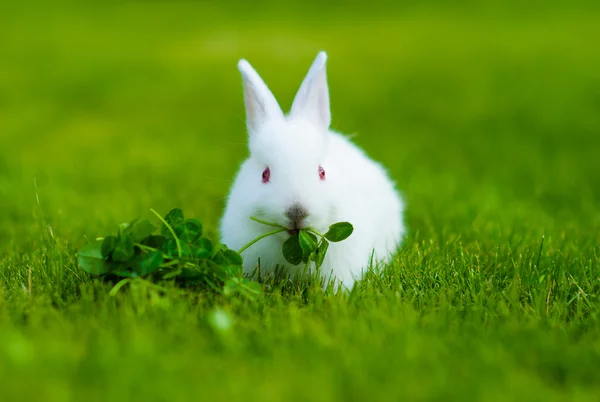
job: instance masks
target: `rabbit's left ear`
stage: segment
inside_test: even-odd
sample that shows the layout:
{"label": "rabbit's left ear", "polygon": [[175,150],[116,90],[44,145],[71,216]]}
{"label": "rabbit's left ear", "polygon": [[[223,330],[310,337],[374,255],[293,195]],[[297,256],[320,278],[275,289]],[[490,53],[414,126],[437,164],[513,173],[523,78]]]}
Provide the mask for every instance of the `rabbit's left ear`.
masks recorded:
{"label": "rabbit's left ear", "polygon": [[318,54],[294,99],[290,114],[292,117],[303,116],[317,126],[323,129],[329,129],[331,120],[329,96],[326,73],[326,68],[327,54],[323,51]]}

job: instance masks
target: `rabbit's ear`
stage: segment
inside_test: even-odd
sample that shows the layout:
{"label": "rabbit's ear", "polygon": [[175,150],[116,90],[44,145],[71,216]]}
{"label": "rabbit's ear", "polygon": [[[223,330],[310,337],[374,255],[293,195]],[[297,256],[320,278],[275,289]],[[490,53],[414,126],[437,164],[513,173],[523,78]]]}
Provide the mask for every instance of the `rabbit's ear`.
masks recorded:
{"label": "rabbit's ear", "polygon": [[246,120],[249,134],[258,131],[262,125],[268,120],[274,118],[283,118],[283,113],[277,101],[272,93],[259,75],[247,61],[243,59],[238,62],[238,68],[241,73],[243,79],[244,95],[244,99],[246,111]]}
{"label": "rabbit's ear", "polygon": [[291,116],[303,116],[307,118],[314,124],[321,128],[328,129],[331,121],[329,96],[326,73],[326,68],[327,54],[322,51],[317,55],[294,100],[291,111]]}

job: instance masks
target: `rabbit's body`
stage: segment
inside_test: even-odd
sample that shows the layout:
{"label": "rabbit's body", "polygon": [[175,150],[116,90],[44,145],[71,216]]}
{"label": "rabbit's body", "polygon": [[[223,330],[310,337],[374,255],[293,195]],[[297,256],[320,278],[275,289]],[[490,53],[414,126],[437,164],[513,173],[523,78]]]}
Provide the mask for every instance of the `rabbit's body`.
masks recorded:
{"label": "rabbit's body", "polygon": [[[344,136],[329,129],[329,101],[325,76],[325,56],[322,52],[315,61],[296,98],[290,116],[284,116],[267,87],[246,62],[240,62],[240,69],[244,77],[248,121],[250,157],[243,163],[231,189],[221,226],[222,241],[231,248],[238,249],[257,237],[274,229],[249,219],[253,216],[294,229],[301,227],[311,227],[324,234],[331,224],[342,221],[350,222],[354,227],[352,235],[342,242],[330,244],[320,272],[325,279],[333,277],[350,289],[372,262],[385,261],[393,254],[405,231],[402,220],[403,203],[383,168]],[[285,260],[281,251],[283,243],[290,235],[287,231],[264,238],[243,252],[245,272],[252,273],[260,260],[260,273],[271,272],[278,266],[293,275],[305,265],[293,266]]]}

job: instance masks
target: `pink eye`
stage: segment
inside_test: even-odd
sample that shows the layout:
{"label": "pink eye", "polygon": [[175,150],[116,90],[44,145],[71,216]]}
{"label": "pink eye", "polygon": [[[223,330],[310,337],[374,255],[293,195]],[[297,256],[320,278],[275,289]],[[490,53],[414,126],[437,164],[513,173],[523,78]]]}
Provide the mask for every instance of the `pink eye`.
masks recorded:
{"label": "pink eye", "polygon": [[266,167],[262,174],[262,182],[264,183],[268,183],[270,179],[270,171],[269,167]]}
{"label": "pink eye", "polygon": [[324,168],[320,165],[319,166],[318,171],[320,179],[321,180],[325,180],[325,172]]}

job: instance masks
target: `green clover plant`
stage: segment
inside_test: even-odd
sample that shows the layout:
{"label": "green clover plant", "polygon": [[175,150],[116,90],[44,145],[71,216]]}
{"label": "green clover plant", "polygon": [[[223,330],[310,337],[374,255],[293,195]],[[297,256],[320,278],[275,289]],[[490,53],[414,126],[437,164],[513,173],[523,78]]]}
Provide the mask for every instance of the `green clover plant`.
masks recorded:
{"label": "green clover plant", "polygon": [[[352,234],[353,230],[353,226],[347,222],[339,222],[330,226],[326,233],[322,234],[311,228],[303,228],[298,230],[289,237],[283,244],[282,249],[282,253],[287,262],[293,265],[298,265],[305,262],[307,268],[311,261],[315,263],[317,269],[321,267],[323,263],[330,242],[339,242],[344,240]],[[264,237],[280,232],[289,231],[288,227],[274,223],[265,221],[255,217],[251,217],[252,220],[262,224],[278,228],[278,229],[266,233],[248,244],[240,250],[240,253],[253,244]]]}
{"label": "green clover plant", "polygon": [[[143,281],[145,277],[156,279],[174,279],[183,283],[198,285],[207,285],[215,291],[228,295],[239,294],[250,299],[255,299],[262,291],[262,286],[243,277],[243,261],[240,254],[249,247],[267,236],[289,230],[286,227],[251,217],[257,222],[277,228],[256,238],[237,251],[229,249],[225,244],[214,244],[208,237],[204,236],[201,222],[196,219],[185,218],[182,209],[174,208],[163,218],[156,211],[151,210],[161,222],[160,229],[148,220],[137,220],[119,225],[117,234],[97,239],[81,248],[78,253],[78,265],[91,275],[108,276],[123,278],[110,290],[113,295],[123,286],[134,281]],[[301,229],[292,235],[283,243],[282,252],[286,260],[295,266],[303,262],[308,265],[313,260],[318,269],[322,264],[330,241],[335,242],[344,240],[352,233],[353,227],[349,223],[341,222],[335,224],[323,235],[310,228]],[[154,287],[165,290],[159,286],[145,281]]]}

